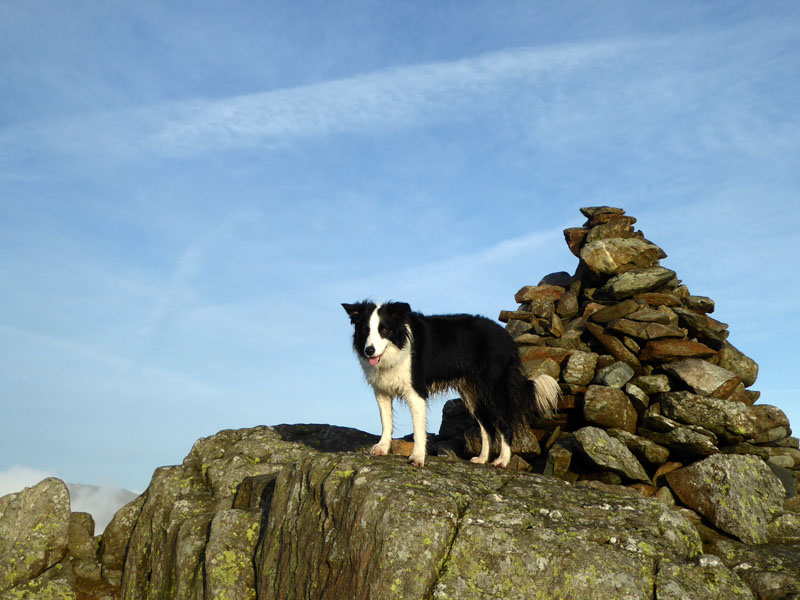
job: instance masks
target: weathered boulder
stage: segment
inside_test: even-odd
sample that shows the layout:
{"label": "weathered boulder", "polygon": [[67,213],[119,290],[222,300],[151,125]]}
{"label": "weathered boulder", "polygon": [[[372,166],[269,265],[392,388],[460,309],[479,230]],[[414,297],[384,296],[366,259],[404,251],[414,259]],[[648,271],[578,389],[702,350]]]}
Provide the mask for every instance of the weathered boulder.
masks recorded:
{"label": "weathered boulder", "polygon": [[613,472],[633,481],[651,483],[650,479],[645,471],[633,454],[624,443],[611,437],[602,429],[595,427],[585,427],[574,433],[578,448],[587,460],[601,469]]}
{"label": "weathered boulder", "polygon": [[[54,478],[49,478],[20,492],[0,497],[0,593],[21,586],[18,594],[23,595],[23,590],[41,589],[35,580],[57,565],[66,555],[69,542],[70,508],[69,492],[63,482]],[[53,578],[54,572],[44,576],[48,587],[55,586],[60,589],[60,576]]]}
{"label": "weathered boulder", "polygon": [[584,402],[584,416],[587,421],[606,427],[616,427],[632,433],[636,430],[637,413],[627,395],[621,390],[605,386],[591,385],[586,390]]}
{"label": "weathered boulder", "polygon": [[666,463],[669,458],[669,449],[654,442],[621,429],[611,428],[606,432],[612,437],[622,442],[639,460],[651,465],[657,465]]}
{"label": "weathered boulder", "polygon": [[674,564],[668,561],[660,562],[657,577],[658,600],[690,600],[708,598],[709,589],[717,590],[715,597],[721,600],[756,600],[750,589],[735,572],[726,567],[719,557],[712,555],[701,555],[694,564]]}
{"label": "weathered boulder", "polygon": [[758,600],[794,600],[800,597],[800,544],[786,545],[767,544],[755,545],[745,544],[725,536],[705,525],[697,519],[695,524],[703,539],[705,551],[718,556],[727,567],[738,575],[750,588]]}
{"label": "weathered boulder", "polygon": [[642,268],[655,266],[660,258],[667,256],[658,246],[639,238],[625,238],[615,237],[588,241],[580,251],[580,257],[592,271],[606,275],[615,275],[625,268],[638,267]]}
{"label": "weathered boulder", "polygon": [[[231,508],[239,484],[248,477],[259,476],[276,477],[283,467],[324,451],[365,450],[377,441],[377,437],[352,429],[320,425],[281,425],[281,426],[222,431],[213,436],[198,440],[181,465],[157,469],[149,486],[142,497],[140,508],[130,509],[131,517],[137,512],[125,555],[121,586],[121,598],[129,600],[162,599],[190,597],[201,598],[208,585],[221,590],[228,563],[207,563],[203,554],[209,529],[217,513]],[[215,544],[219,547],[237,548],[238,528],[216,528]],[[239,572],[243,580],[254,580],[254,576]],[[103,566],[114,567],[116,560],[106,560]]]}
{"label": "weathered boulder", "polygon": [[739,403],[683,392],[672,392],[663,395],[661,403],[664,416],[682,423],[699,426],[712,432],[727,443],[733,443],[755,438],[768,431],[781,426],[788,427],[788,420],[781,410],[767,405],[750,406]]}
{"label": "weathered boulder", "polygon": [[672,454],[681,459],[694,458],[698,456],[708,456],[719,452],[718,441],[713,432],[695,425],[683,425],[671,419],[658,415],[653,415],[645,418],[637,430],[637,434],[668,448]]}
{"label": "weathered boulder", "polygon": [[753,385],[757,379],[759,367],[757,363],[729,343],[726,342],[722,348],[718,352],[718,365],[734,373],[742,379],[746,387]]}
{"label": "weathered boulder", "polygon": [[767,528],[769,523],[783,512],[784,486],[761,459],[751,456],[718,454],[665,475],[669,485],[682,502],[703,516],[720,529],[733,535],[745,542],[755,544],[768,542]]}
{"label": "weathered boulder", "polygon": [[424,469],[410,469],[402,460],[392,457],[376,459],[361,455],[316,456],[286,469],[279,478],[267,528],[263,531],[256,558],[259,598],[486,598],[652,598],[657,585],[658,563],[663,560],[692,565],[702,550],[695,529],[684,518],[656,501],[566,483],[537,475],[494,470],[466,463],[432,459]]}

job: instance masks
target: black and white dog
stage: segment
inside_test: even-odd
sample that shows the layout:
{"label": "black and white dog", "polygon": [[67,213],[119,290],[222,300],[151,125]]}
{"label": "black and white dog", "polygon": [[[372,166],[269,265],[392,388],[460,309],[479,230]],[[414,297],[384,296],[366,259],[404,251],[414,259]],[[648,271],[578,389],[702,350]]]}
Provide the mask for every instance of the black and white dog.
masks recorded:
{"label": "black and white dog", "polygon": [[470,413],[479,424],[482,444],[479,456],[472,458],[473,462],[486,463],[489,457],[492,436],[499,436],[501,450],[493,465],[506,467],[510,459],[513,429],[522,419],[533,420],[537,415],[548,416],[556,411],[560,388],[552,377],[543,374],[530,382],[523,373],[517,347],[507,332],[498,324],[484,317],[460,314],[427,316],[411,311],[409,304],[398,302],[380,304],[364,301],[353,304],[342,304],[354,326],[353,346],[368,382],[373,388],[380,411],[382,434],[379,441],[372,449],[372,455],[386,455],[390,447],[392,432],[392,402],[395,397],[404,399],[410,408],[414,433],[414,446],[409,462],[417,466],[424,466],[426,451],[426,402],[430,394],[452,389],[457,390]]}

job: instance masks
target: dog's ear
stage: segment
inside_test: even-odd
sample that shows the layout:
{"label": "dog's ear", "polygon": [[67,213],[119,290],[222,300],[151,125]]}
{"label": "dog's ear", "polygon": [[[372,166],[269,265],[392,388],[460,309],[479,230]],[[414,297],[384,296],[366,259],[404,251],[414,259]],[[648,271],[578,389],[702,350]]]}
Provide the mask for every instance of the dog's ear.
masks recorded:
{"label": "dog's ear", "polygon": [[384,305],[387,313],[393,320],[402,321],[411,311],[409,304],[402,302],[391,302]]}
{"label": "dog's ear", "polygon": [[348,314],[350,318],[351,323],[355,324],[359,318],[364,308],[364,303],[350,304],[342,303],[342,306]]}

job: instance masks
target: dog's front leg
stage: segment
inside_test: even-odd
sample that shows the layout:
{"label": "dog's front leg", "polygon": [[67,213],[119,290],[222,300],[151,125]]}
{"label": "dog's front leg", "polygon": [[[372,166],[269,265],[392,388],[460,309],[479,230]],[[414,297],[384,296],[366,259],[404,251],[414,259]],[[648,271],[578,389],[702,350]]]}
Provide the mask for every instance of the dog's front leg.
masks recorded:
{"label": "dog's front leg", "polygon": [[380,416],[382,428],[382,433],[379,442],[372,447],[371,454],[376,455],[387,455],[390,449],[393,429],[392,424],[392,397],[382,392],[375,392],[376,399],[379,407]]}
{"label": "dog's front leg", "polygon": [[411,392],[406,398],[412,417],[414,444],[411,456],[409,458],[409,462],[414,465],[420,467],[424,466],[426,451],[427,436],[426,429],[426,413],[427,409],[426,400],[414,392]]}

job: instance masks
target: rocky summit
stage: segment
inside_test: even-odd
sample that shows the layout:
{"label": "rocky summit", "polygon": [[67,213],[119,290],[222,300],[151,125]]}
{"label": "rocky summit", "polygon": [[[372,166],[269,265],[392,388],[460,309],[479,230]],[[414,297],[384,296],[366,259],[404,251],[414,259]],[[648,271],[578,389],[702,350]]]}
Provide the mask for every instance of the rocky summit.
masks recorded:
{"label": "rocky summit", "polygon": [[[565,231],[566,242],[579,263],[573,274],[558,271],[522,288],[513,296],[517,306],[499,314],[517,345],[529,378],[545,372],[558,380],[563,393],[559,413],[550,419],[520,424],[513,443],[514,456],[508,470],[468,462],[480,447],[480,433],[459,399],[446,402],[439,434],[430,436],[429,459],[423,469],[410,467],[401,456],[375,457],[367,454],[378,436],[330,425],[283,425],[226,431],[198,440],[180,465],[157,468],[147,491],[119,511],[101,536],[95,536],[90,515],[71,512],[68,489],[55,478],[0,499],[0,600],[25,598],[126,599],[517,599],[800,599],[800,446],[783,411],[758,401],[758,364],[729,342],[729,326],[711,317],[715,306],[710,298],[691,294],[675,272],[659,264],[667,254],[633,227],[637,220],[616,207],[581,208],[586,223]],[[409,454],[410,443],[395,439],[392,454]]]}

